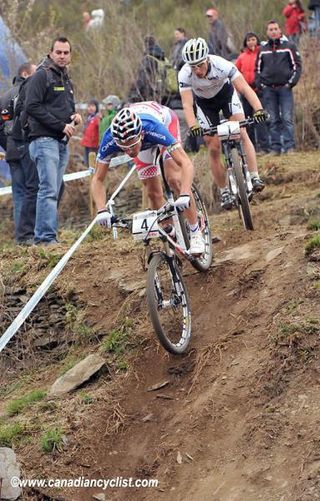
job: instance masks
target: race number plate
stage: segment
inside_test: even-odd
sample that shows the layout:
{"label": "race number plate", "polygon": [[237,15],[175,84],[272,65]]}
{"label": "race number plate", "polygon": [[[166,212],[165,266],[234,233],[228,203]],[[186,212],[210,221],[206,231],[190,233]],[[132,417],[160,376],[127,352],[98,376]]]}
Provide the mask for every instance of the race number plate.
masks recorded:
{"label": "race number plate", "polygon": [[141,240],[147,237],[150,238],[155,238],[159,237],[157,218],[157,212],[149,210],[143,212],[135,213],[133,216],[132,232],[134,240]]}

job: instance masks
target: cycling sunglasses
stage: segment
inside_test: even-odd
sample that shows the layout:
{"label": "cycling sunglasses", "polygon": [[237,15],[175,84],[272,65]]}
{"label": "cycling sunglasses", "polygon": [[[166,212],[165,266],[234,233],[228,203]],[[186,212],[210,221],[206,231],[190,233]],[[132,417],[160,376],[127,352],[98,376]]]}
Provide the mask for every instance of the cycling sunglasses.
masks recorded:
{"label": "cycling sunglasses", "polygon": [[117,146],[124,150],[128,150],[137,145],[142,139],[141,135],[140,135],[137,140],[133,143],[129,145],[122,144],[122,143],[115,139],[115,142]]}

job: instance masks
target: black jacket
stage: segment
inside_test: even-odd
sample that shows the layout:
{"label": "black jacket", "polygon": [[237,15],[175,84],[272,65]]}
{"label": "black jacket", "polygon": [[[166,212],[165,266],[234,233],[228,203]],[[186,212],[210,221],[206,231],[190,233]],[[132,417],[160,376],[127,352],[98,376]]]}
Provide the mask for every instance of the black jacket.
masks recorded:
{"label": "black jacket", "polygon": [[309,3],[308,8],[311,10],[315,10],[316,7],[320,7],[320,0],[310,0]]}
{"label": "black jacket", "polygon": [[[6,158],[7,161],[15,161],[20,159],[20,153],[17,149],[16,145],[12,137],[12,132],[14,124],[14,120],[9,120],[3,123],[3,133],[5,142]],[[0,111],[6,109],[10,109],[11,113],[14,113],[12,100],[18,95],[20,87],[25,80],[23,77],[16,75],[13,80],[13,85],[0,99]]]}
{"label": "black jacket", "polygon": [[281,38],[274,40],[269,39],[265,45],[261,45],[257,57],[255,71],[256,79],[255,83],[257,88],[260,89],[264,86],[271,86],[279,87],[288,84],[292,87],[296,85],[301,75],[302,68],[301,57],[294,43]]}
{"label": "black jacket", "polygon": [[64,135],[63,130],[66,124],[71,122],[71,116],[75,111],[73,87],[66,70],[59,67],[48,57],[38,68],[32,77],[30,77],[30,82],[27,87],[26,98],[26,112],[28,116],[28,123],[30,131],[29,136],[31,141],[36,138],[46,136],[61,140]]}

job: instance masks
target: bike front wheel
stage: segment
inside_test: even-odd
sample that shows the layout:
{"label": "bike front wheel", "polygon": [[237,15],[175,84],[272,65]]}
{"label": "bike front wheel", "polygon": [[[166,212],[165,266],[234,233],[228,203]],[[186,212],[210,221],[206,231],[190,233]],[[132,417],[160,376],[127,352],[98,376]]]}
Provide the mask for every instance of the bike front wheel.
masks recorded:
{"label": "bike front wheel", "polygon": [[176,262],[167,257],[165,253],[158,253],[153,256],[148,267],[147,288],[147,299],[150,316],[156,334],[161,344],[168,352],[179,355],[185,352],[190,342],[191,336],[191,313],[187,291],[179,268]]}
{"label": "bike front wheel", "polygon": [[239,204],[238,206],[241,218],[245,229],[248,230],[254,230],[253,222],[250,207],[245,181],[239,154],[237,149],[233,148],[231,151],[233,167],[238,189]]}
{"label": "bike front wheel", "polygon": [[[213,255],[212,239],[208,216],[206,208],[199,191],[195,185],[192,185],[192,191],[194,198],[196,206],[198,217],[199,226],[205,243],[205,252],[201,256],[194,258],[191,262],[192,266],[200,272],[204,272],[208,270],[212,263]],[[187,249],[190,245],[190,232],[189,228],[188,223],[183,214],[180,214],[180,222],[183,234],[186,243]]]}

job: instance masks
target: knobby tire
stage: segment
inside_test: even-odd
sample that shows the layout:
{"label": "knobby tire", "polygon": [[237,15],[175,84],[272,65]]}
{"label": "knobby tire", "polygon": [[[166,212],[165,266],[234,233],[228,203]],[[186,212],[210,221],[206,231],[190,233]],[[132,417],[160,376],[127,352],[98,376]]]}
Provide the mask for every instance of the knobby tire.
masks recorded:
{"label": "knobby tire", "polygon": [[247,230],[253,231],[254,229],[253,223],[248,196],[246,188],[246,184],[244,178],[240,157],[237,149],[233,148],[231,151],[233,165],[236,182],[238,187],[239,205],[240,214],[243,222],[244,228]]}
{"label": "knobby tire", "polygon": [[147,286],[147,300],[150,317],[156,334],[162,346],[169,352],[173,354],[179,355],[185,352],[191,340],[191,313],[187,291],[178,264],[174,263],[175,272],[177,283],[176,288],[168,257],[163,253],[158,253],[153,255],[148,267]]}

